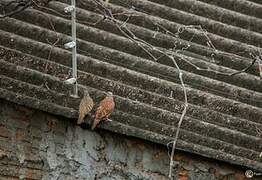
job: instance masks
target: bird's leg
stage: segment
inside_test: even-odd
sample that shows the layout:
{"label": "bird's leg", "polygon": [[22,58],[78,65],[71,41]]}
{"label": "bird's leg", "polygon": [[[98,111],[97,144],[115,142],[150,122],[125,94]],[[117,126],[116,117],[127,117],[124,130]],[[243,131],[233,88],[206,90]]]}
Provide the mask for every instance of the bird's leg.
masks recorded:
{"label": "bird's leg", "polygon": [[104,119],[105,122],[111,122],[113,120],[109,119],[109,115],[111,114],[107,115]]}
{"label": "bird's leg", "polygon": [[108,118],[107,118],[106,117],[105,122],[111,122],[113,120]]}

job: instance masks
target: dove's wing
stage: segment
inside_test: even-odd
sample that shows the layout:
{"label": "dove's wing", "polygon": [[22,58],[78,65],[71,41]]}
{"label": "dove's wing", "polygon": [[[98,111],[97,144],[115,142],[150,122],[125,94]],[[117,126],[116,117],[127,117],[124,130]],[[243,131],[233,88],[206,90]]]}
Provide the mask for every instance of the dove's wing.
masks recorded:
{"label": "dove's wing", "polygon": [[84,96],[80,103],[79,108],[79,116],[77,124],[81,124],[83,122],[84,118],[92,109],[94,105],[93,99],[89,96]]}
{"label": "dove's wing", "polygon": [[98,125],[100,121],[104,119],[109,117],[112,112],[113,112],[115,105],[113,98],[114,97],[106,97],[106,98],[102,100],[98,108],[97,109],[94,122],[93,121],[92,129],[93,129]]}

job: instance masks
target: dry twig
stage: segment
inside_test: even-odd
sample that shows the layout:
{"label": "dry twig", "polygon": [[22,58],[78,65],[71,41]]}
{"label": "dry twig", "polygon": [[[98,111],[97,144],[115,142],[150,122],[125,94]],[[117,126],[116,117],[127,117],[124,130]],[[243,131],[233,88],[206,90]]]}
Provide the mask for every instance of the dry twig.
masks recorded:
{"label": "dry twig", "polygon": [[52,0],[11,0],[10,2],[4,3],[6,1],[2,1],[0,4],[2,7],[2,14],[0,15],[0,19],[2,18],[11,17],[25,10],[30,7],[39,6],[45,6]]}
{"label": "dry twig", "polygon": [[104,17],[114,23],[119,30],[123,35],[143,49],[146,53],[156,61],[157,61],[157,58],[148,50],[150,49],[151,51],[155,51],[171,59],[174,64],[174,66],[178,69],[179,75],[179,77],[184,94],[184,108],[181,116],[180,117],[174,140],[173,141],[173,145],[171,154],[170,159],[170,165],[169,176],[171,179],[172,175],[173,161],[174,153],[179,134],[180,128],[188,107],[187,94],[186,88],[182,76],[183,74],[174,58],[174,52],[172,51],[167,50],[163,50],[157,47],[155,47],[149,43],[139,38],[128,28],[127,28],[126,24],[130,17],[128,17],[126,21],[123,23],[120,21],[114,18],[112,11],[107,8],[103,3],[97,0],[93,0],[97,5],[98,8],[102,8],[98,12],[103,12]]}

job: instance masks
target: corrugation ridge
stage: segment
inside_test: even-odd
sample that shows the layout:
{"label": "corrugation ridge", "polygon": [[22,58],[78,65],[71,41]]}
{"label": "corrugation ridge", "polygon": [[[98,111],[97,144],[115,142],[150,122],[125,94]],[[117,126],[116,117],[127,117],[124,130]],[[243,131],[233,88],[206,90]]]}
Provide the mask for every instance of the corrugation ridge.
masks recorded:
{"label": "corrugation ridge", "polygon": [[[253,167],[254,169],[261,170],[261,163],[256,162],[256,161],[234,155],[220,151],[200,145],[186,142],[187,141],[178,140],[178,149],[179,149],[194,153],[204,156],[214,158],[232,163],[232,162],[246,166]],[[144,139],[145,138],[150,141],[162,144],[166,144],[168,142],[172,140],[172,138],[167,136],[161,135],[160,134],[145,130],[119,123],[113,122],[104,126],[102,124],[102,128],[115,132]],[[52,113],[57,113],[62,112],[65,114],[69,111],[64,108],[55,108],[60,111],[55,111],[54,106],[46,106],[46,103],[42,103],[35,99],[29,97],[23,96],[18,96],[11,92],[8,92],[0,88],[1,93],[0,94],[0,98],[6,99],[12,102],[38,109],[42,109],[42,107],[53,107],[45,110],[46,111],[52,110]],[[78,112],[71,110],[68,116],[71,118],[76,116]]]}
{"label": "corrugation ridge", "polygon": [[[175,98],[179,100],[179,101],[183,101],[183,93],[180,85],[153,77],[130,70],[106,63],[89,58],[87,59],[79,58],[79,70],[103,77],[106,77],[119,82],[123,82],[128,85],[143,89],[144,90],[152,92],[157,93],[162,96],[169,98],[171,89],[175,95]],[[202,106],[204,108],[209,108],[215,111],[238,116],[238,117],[243,118],[251,119],[259,123],[262,115],[259,115],[260,110],[259,108],[250,106],[233,101],[222,97],[218,97],[201,91],[197,91],[188,87],[188,94],[189,102],[194,104],[198,106]],[[27,63],[30,68],[38,67],[38,64],[43,70],[45,63],[39,64],[35,61],[36,65],[31,64]],[[51,69],[55,71],[55,74],[60,73],[60,68],[56,68],[55,64],[53,64]],[[69,62],[65,63],[67,61],[55,61],[64,65],[70,66]],[[90,83],[95,82],[95,78],[89,79]],[[57,49],[53,49],[53,53],[56,53]],[[68,71],[62,72],[67,75]],[[18,64],[23,62],[20,61]],[[13,60],[14,64],[16,62]],[[100,79],[96,81],[101,81]],[[179,104],[183,105],[181,102]],[[132,83],[130,82],[132,79]],[[230,113],[234,112],[234,114]],[[121,74],[121,76],[118,75]]]}
{"label": "corrugation ridge", "polygon": [[[62,59],[66,58],[64,56],[62,57],[58,57],[62,55],[58,55],[54,50],[53,54],[55,57],[53,58]],[[248,116],[249,117],[247,112],[246,111],[245,113],[240,115],[244,116]],[[250,111],[251,113],[252,108],[244,108]],[[45,48],[41,47],[41,50],[48,49],[48,47]],[[32,45],[37,42],[32,42],[30,44]],[[67,63],[69,66],[70,62],[69,59]],[[254,119],[254,120],[257,119],[256,121],[260,122],[259,121],[259,119],[255,118]],[[38,46],[36,45],[33,47],[35,48]],[[16,40],[20,38],[15,38]],[[61,61],[59,62],[63,62],[65,61]],[[237,107],[236,105],[234,109]],[[18,45],[17,42],[16,45]],[[68,58],[70,58],[69,55]],[[116,69],[115,69],[116,71],[118,70]],[[57,48],[52,48],[55,49]],[[38,50],[34,51],[35,52]],[[22,47],[24,47],[23,45]],[[111,64],[110,66],[112,66]],[[257,112],[259,112],[258,110]],[[258,117],[260,117],[259,115]]]}
{"label": "corrugation ridge", "polygon": [[[190,13],[181,12],[178,7],[173,8],[156,3],[148,1],[133,0],[132,2],[140,2],[143,8],[149,6],[155,9],[171,11],[170,18],[173,14],[188,16],[188,23],[198,20],[215,32],[210,26],[219,24],[223,31],[242,30],[228,35],[229,39],[215,34],[209,33],[216,42],[222,41],[218,49],[223,45],[228,46],[222,49],[230,53],[221,52],[218,59],[223,58],[219,63],[213,62],[208,58],[204,59],[205,54],[212,53],[210,48],[201,46],[202,40],[198,41],[199,44],[191,43],[192,47],[184,55],[176,54],[176,59],[183,70],[185,80],[189,85],[195,83],[202,83],[210,88],[215,84],[217,90],[226,90],[239,96],[247,96],[252,99],[241,99],[231,96],[231,98],[218,96],[204,88],[188,87],[189,107],[181,129],[181,133],[178,142],[178,147],[186,151],[254,168],[260,170],[262,160],[259,156],[262,148],[262,140],[256,132],[256,128],[262,128],[261,93],[261,82],[258,77],[253,75],[255,71],[255,66],[251,71],[229,78],[209,72],[199,72],[184,64],[179,59],[183,56],[204,67],[212,67],[222,71],[233,72],[240,67],[228,65],[236,60],[242,66],[246,65],[250,59],[241,57],[249,57],[245,54],[241,56],[237,51],[241,50],[246,51],[256,47],[244,43],[261,44],[262,34],[232,26],[233,24],[224,29],[225,24]],[[84,23],[78,24],[79,37],[78,41],[79,85],[81,98],[83,88],[87,88],[96,101],[100,101],[105,96],[104,92],[109,90],[114,92],[117,106],[112,116],[117,121],[101,127],[124,134],[131,135],[158,143],[165,144],[172,139],[183,107],[183,93],[179,84],[177,70],[169,64],[165,64],[164,59],[158,63],[152,61],[144,54],[137,54],[139,48],[125,48],[133,45],[129,40],[125,38],[115,30],[106,30],[113,25],[105,22],[109,26],[103,27],[99,26],[87,27]],[[46,42],[46,38],[50,41],[56,40],[56,34],[62,45],[71,39],[66,34],[70,33],[69,24],[65,17],[54,16],[46,12],[42,13],[44,17],[48,16],[55,19],[54,23],[61,26],[57,33],[47,26],[47,22],[40,24],[24,15],[41,13],[38,10],[27,10],[14,18],[19,20],[6,18],[0,26],[0,98],[55,114],[75,119],[77,115],[77,111],[80,98],[76,99],[68,96],[73,86],[65,85],[62,81],[67,78],[71,66],[70,57],[70,52],[59,47],[53,47]],[[167,48],[172,45],[166,40],[172,37],[159,33],[163,41],[149,40],[154,31],[152,24],[145,24],[134,21],[127,25],[133,30],[142,34],[141,38],[149,41],[156,46]],[[92,11],[93,8],[77,9],[81,19],[95,19],[100,16]],[[173,22],[159,18],[159,11],[153,16],[144,17],[135,20],[146,20],[150,18],[164,22],[166,26],[180,26],[177,22]],[[118,0],[111,0],[109,6],[113,7],[113,11],[126,10],[126,7],[117,5]],[[61,11],[65,5],[65,0],[59,0],[62,2],[52,2],[49,7],[57,7]],[[102,35],[102,39],[89,39],[84,37],[85,32],[89,35]],[[15,53],[7,56],[4,52],[19,51],[20,55],[18,59]],[[243,18],[248,16],[237,14],[236,19],[247,21]],[[216,6],[199,2],[195,2],[211,8],[216,8]],[[43,18],[40,14],[34,17],[38,22]],[[233,56],[230,63],[226,64],[227,56]],[[182,24],[187,20],[174,18]],[[175,92],[174,98],[169,96],[170,91]],[[95,15],[90,17],[84,17],[88,14]],[[101,29],[97,34],[96,28]],[[249,17],[255,20],[260,21],[256,18]],[[205,49],[198,52],[201,47]],[[249,40],[248,35],[253,35]],[[227,10],[229,14],[234,12]],[[110,45],[117,42],[118,45]],[[187,40],[182,42],[188,44]],[[229,43],[233,43],[231,48]],[[235,56],[231,53],[239,54]],[[100,57],[95,56],[99,53]],[[15,62],[21,58],[19,62]]]}
{"label": "corrugation ridge", "polygon": [[[142,11],[145,7],[146,8],[146,12],[151,13],[148,15],[154,15],[152,16],[163,18],[171,22],[175,22],[186,25],[197,25],[199,24],[209,32],[238,41],[254,45],[261,44],[261,40],[262,36],[260,33],[258,33],[242,28],[226,24],[210,19],[193,14],[185,12],[166,6],[151,2],[150,1],[132,0],[130,4],[131,4],[135,7],[138,6]],[[124,1],[114,0],[109,2],[112,3],[125,7],[128,6],[122,2]]]}
{"label": "corrugation ridge", "polygon": [[[260,90],[262,89],[258,88],[260,82],[261,81],[253,79],[256,77],[250,75],[246,77],[245,73],[237,76],[230,76],[231,79],[229,79],[229,76],[225,76],[217,75],[218,80],[225,80],[227,83],[232,82],[236,85],[240,85],[243,87],[247,87],[250,89],[256,90]],[[103,48],[100,46],[95,44],[91,45],[89,42],[79,40],[80,44],[79,43],[79,48],[81,48],[88,49],[88,51],[93,51],[92,55],[93,54],[97,54],[96,50],[97,51],[101,51],[101,47],[103,50],[103,52],[100,52],[100,55],[104,54],[106,51],[110,51],[113,53],[107,57],[114,55],[113,58],[117,58],[116,54],[120,55],[121,54],[122,58],[126,59],[127,55],[135,58],[136,57],[129,54],[115,50],[107,48]],[[48,31],[44,29],[42,29],[36,26],[32,25],[33,26],[29,26],[35,29],[34,30],[35,35],[31,34],[31,38],[38,39],[46,42],[46,38],[47,36],[49,40],[51,39],[56,40],[55,36],[60,35],[57,37],[61,38],[62,43],[70,40],[68,36],[62,36],[62,34],[58,33],[58,34],[52,31]],[[200,73],[203,75],[207,75],[211,77],[213,77],[214,73],[210,72],[205,72],[204,74]],[[239,81],[239,77],[241,77],[242,81],[240,83]],[[28,35],[28,33],[24,33],[22,32],[23,35]],[[229,69],[227,69],[231,71],[229,72],[234,72],[233,70]],[[47,31],[44,33],[40,31],[42,31]],[[91,55],[89,54],[83,53],[86,55]],[[7,26],[5,26],[1,28],[5,28]],[[237,80],[233,81],[231,81],[235,79]],[[16,30],[16,29],[17,28],[13,29]],[[245,82],[245,84],[242,83]],[[96,47],[98,48],[93,48]],[[260,78],[255,78],[258,79]]]}
{"label": "corrugation ridge", "polygon": [[178,0],[166,1],[154,0],[150,0],[150,1],[170,7],[190,13],[197,15],[223,23],[246,29],[260,33],[262,32],[262,20],[258,18],[247,15],[245,15],[235,11],[225,9],[218,6],[214,6],[214,5],[194,0],[182,0],[184,1]]}
{"label": "corrugation ridge", "polygon": [[[199,143],[205,145],[207,141],[214,141],[210,146],[214,148],[220,148],[221,144],[216,144],[222,141],[228,142],[228,145],[232,144],[227,140],[230,140],[230,136],[234,136],[234,139],[238,139],[240,136],[244,136],[247,141],[241,145],[239,145],[239,150],[241,149],[249,151],[250,149],[250,145],[246,144],[247,143],[255,143],[256,140],[259,145],[260,139],[256,138],[225,128],[220,129],[216,125],[212,125],[208,123],[204,124],[200,124],[196,123],[193,127],[187,130],[182,130],[181,138],[192,142]],[[15,80],[11,80],[10,78],[5,78],[2,82],[1,80],[2,78],[0,76],[0,82],[1,86],[7,87],[6,89],[12,90],[16,93],[27,96],[46,102],[50,103],[50,100],[56,95],[53,93],[49,90],[43,90],[43,88],[39,87],[26,83]],[[164,125],[162,121],[161,122],[151,121],[151,123],[147,123],[147,121],[143,119],[143,123],[136,123],[137,119],[124,124],[131,125],[135,127],[140,127],[148,129],[153,132],[157,132],[160,134],[164,133],[166,135],[170,135],[170,130],[174,126],[172,126]],[[121,105],[116,107],[121,110],[125,110],[124,106],[127,102],[132,104],[131,101],[119,96],[115,96],[116,101]],[[257,147],[256,151],[250,151],[251,158],[255,158],[259,156],[259,147]],[[223,137],[215,135],[215,131],[219,131],[218,130],[222,131],[226,134]],[[204,130],[206,127],[211,129],[205,134],[201,134],[201,129]],[[24,85],[29,91],[24,91],[19,93],[19,88],[23,88]],[[142,105],[142,102],[140,107],[144,107],[144,111],[148,108],[151,108],[147,105]],[[195,130],[195,135],[191,134],[192,130]],[[10,84],[10,87],[5,86],[6,83]],[[228,148],[228,146],[224,144],[224,149]],[[76,106],[77,108],[77,104],[75,102],[74,110]],[[168,129],[164,130],[166,126],[168,126]],[[117,115],[117,111],[113,114]],[[229,135],[229,139],[225,138]],[[124,112],[129,113],[129,110]],[[17,83],[17,85],[13,84],[11,83]],[[229,150],[233,152],[230,147]],[[197,126],[194,128],[195,125],[199,125]],[[78,103],[80,100],[78,98]],[[124,117],[120,119],[125,119]],[[12,87],[16,86],[16,88]],[[214,138],[207,138],[212,137]],[[70,101],[67,102],[70,103]],[[172,115],[173,117],[173,112]],[[258,160],[259,162],[259,157]]]}
{"label": "corrugation ridge", "polygon": [[262,18],[262,14],[259,12],[262,12],[262,6],[258,4],[243,0],[198,0],[209,4],[213,4],[213,5],[222,7],[228,9],[244,14],[255,17],[260,18]]}
{"label": "corrugation ridge", "polygon": [[[122,100],[122,102],[118,101],[118,104],[124,111],[126,107],[129,107],[126,112],[130,112],[132,105],[135,109],[131,111],[136,114],[141,115],[146,118],[147,117],[149,117],[155,120],[159,121],[159,120],[158,116],[162,118],[161,123],[165,122],[164,119],[172,119],[171,113],[170,110],[163,109],[160,105],[160,107],[153,107],[147,104],[144,104],[144,102],[140,102],[130,103],[126,101],[129,104],[122,103],[125,101],[122,97],[127,97],[129,96],[124,96],[118,91],[114,85],[111,85],[113,89],[112,90],[118,94],[121,95]],[[221,131],[223,131],[222,129],[227,130],[223,132],[225,132],[229,131],[232,133],[240,134],[234,131],[227,128],[220,127],[216,126],[218,125],[213,125],[209,123],[196,120],[199,122],[194,124],[191,120],[188,126],[191,130],[191,125],[196,124],[193,126],[195,126],[199,127],[196,129],[201,130],[199,129],[204,128],[201,133],[205,133],[204,129],[210,129],[212,125],[214,130],[210,130],[211,132],[216,131],[221,128],[222,128]],[[79,82],[80,83],[82,84],[88,82],[88,84],[95,88],[103,89],[105,91],[109,88],[104,88],[101,86],[93,86],[93,84],[88,81],[81,81],[81,78]],[[120,89],[124,89],[129,87],[127,86],[125,87],[117,87]],[[178,121],[180,115],[176,115],[176,121]],[[25,74],[17,76],[24,78]],[[163,118],[163,117],[164,114],[165,114],[169,117]],[[158,112],[154,113],[153,109],[157,110]],[[17,74],[17,72],[15,73],[10,72],[9,74]],[[149,113],[144,114],[145,112],[149,112],[150,111],[152,112],[148,114]],[[186,125],[188,120],[188,118],[186,118]],[[239,141],[242,145],[242,139]],[[167,120],[166,123],[171,125]],[[29,73],[29,69],[25,72]],[[209,128],[205,128],[208,124]],[[246,145],[247,142],[244,142],[243,144]],[[163,114],[160,112],[167,112]],[[29,77],[28,80],[32,81]],[[132,99],[134,98],[132,97],[128,97]],[[258,137],[257,140],[261,140]],[[175,113],[171,112],[173,113],[172,114],[177,114]],[[231,141],[231,138],[228,139]],[[139,97],[137,97],[138,99],[139,101]],[[150,99],[154,99],[153,97]],[[233,138],[236,139],[237,137]],[[159,116],[160,113],[161,116]],[[19,67],[18,65],[17,68]],[[5,75],[4,71],[3,72]],[[138,94],[140,93],[135,93]],[[226,137],[226,132],[225,135]]]}
{"label": "corrugation ridge", "polygon": [[259,0],[246,0],[252,2],[259,4],[262,4],[262,2]]}
{"label": "corrugation ridge", "polygon": [[[116,49],[117,50],[124,51],[140,57],[146,58],[149,56],[143,52],[141,48],[137,47],[131,42],[127,39],[120,36],[116,36],[115,34],[106,33],[105,31],[99,31],[101,30],[95,31],[98,29],[89,28],[85,28],[85,26],[81,25],[79,27],[78,34],[80,38],[88,40],[99,44],[105,46]],[[200,56],[195,56],[202,59],[200,60],[196,59],[198,58],[192,58],[194,59],[193,63],[195,61],[199,62],[198,65],[203,67],[204,69],[212,65],[213,69],[218,69],[218,64],[214,64],[209,60],[205,58]],[[51,17],[56,20],[56,24],[57,23],[62,27],[64,27],[61,29],[70,29],[69,26],[69,21],[66,21],[57,17]],[[196,69],[184,62],[182,66],[186,66],[187,70],[190,70],[199,73]],[[163,58],[158,61],[163,64],[170,65],[170,60],[166,59],[167,58]],[[230,64],[236,64],[242,68],[246,67],[249,63],[245,62],[242,62],[245,64],[241,64],[235,62]],[[40,26],[44,26],[45,27],[50,25],[43,25],[44,19],[41,19],[41,23],[42,22]],[[192,54],[185,53],[186,57],[190,58],[189,55],[193,56],[192,55]],[[183,55],[178,53],[177,56],[178,60],[180,56],[185,56]],[[90,38],[84,38],[84,37],[90,33],[88,37]],[[253,71],[257,71],[254,66]],[[60,28],[57,32],[61,32]],[[97,37],[95,41],[93,37]],[[227,67],[223,70],[226,71]],[[64,33],[68,33],[70,32],[66,32]]]}
{"label": "corrugation ridge", "polygon": [[[54,59],[57,58],[58,59],[62,59],[60,58],[64,59],[64,57],[57,57],[58,54],[53,52],[53,55],[56,56],[52,58]],[[242,116],[246,116],[249,115],[245,112],[246,113],[242,114]],[[41,50],[48,49],[48,47],[43,48],[42,46],[41,49]],[[37,42],[32,43],[34,42],[29,43],[32,45],[35,43]],[[70,61],[68,61],[68,66],[70,63]],[[34,47],[35,48],[37,48],[36,44]],[[255,120],[259,122],[259,119]],[[20,38],[15,38],[16,40]],[[18,45],[17,42],[16,45]],[[55,49],[57,48],[52,48]],[[23,45],[22,47],[24,47]],[[36,52],[35,50],[34,52]],[[60,54],[59,56],[61,56]],[[245,109],[247,109],[246,107]],[[252,110],[251,108],[250,110]],[[260,117],[259,115],[258,117]],[[255,117],[254,119],[256,119]]]}
{"label": "corrugation ridge", "polygon": [[[245,131],[246,129],[250,129],[261,128],[262,126],[258,124],[249,122],[243,122],[246,120],[238,119],[234,119],[233,117],[229,117],[227,121],[226,118],[224,123],[218,123],[218,121],[213,120],[206,122],[213,124],[221,125],[225,127],[230,127],[241,131],[242,132],[247,133],[251,135],[256,136],[255,131]],[[38,77],[34,75],[36,79],[32,79],[25,74],[29,74],[29,70],[27,70],[27,72],[28,73],[19,75],[19,73],[18,72],[22,73],[20,72],[22,71],[14,72],[10,72],[11,68],[8,68],[9,64],[4,64],[7,66],[7,70],[6,68],[2,68],[2,74],[7,75],[9,74],[10,77],[17,78],[23,81],[26,81],[31,83],[35,83],[39,86],[47,87],[48,88],[53,89],[53,85],[51,85],[44,80],[43,84],[41,82]],[[142,96],[134,97],[129,96],[122,93],[112,85],[113,91],[124,97],[129,97],[130,99],[137,100],[141,100]],[[87,85],[86,83],[87,81],[80,77],[79,82],[80,83],[84,84],[82,85]],[[89,81],[88,85],[96,88],[103,87],[101,86],[93,86],[93,82]],[[173,111],[172,108],[169,108],[158,106],[158,108],[163,108],[168,110],[166,111]],[[150,97],[150,99],[159,98],[158,95],[157,95],[153,93],[152,95],[156,96],[154,97]],[[119,89],[126,89],[129,87],[127,86],[125,87],[119,87]],[[83,76],[82,72],[78,72],[82,78]],[[142,94],[145,92],[137,92],[137,94]],[[16,74],[20,76],[12,76],[12,74]],[[142,99],[145,103],[149,103],[143,99]],[[106,91],[107,88],[101,88]],[[231,122],[231,126],[230,124],[225,121]],[[220,117],[219,115],[215,115],[216,117]],[[164,121],[164,122],[169,123],[168,121]],[[129,94],[132,92],[128,92]],[[199,109],[199,107],[196,108]],[[135,109],[134,112],[135,114]],[[211,118],[212,119],[212,115]]]}
{"label": "corrugation ridge", "polygon": [[[255,161],[244,158],[244,159],[238,156],[232,155],[228,153],[223,152],[213,149],[203,146],[186,142],[187,141],[178,140],[178,149],[184,150],[193,153],[208,157],[215,158],[226,161],[235,163],[240,164],[246,166],[252,166],[254,169],[261,170],[260,164]],[[172,140],[171,137],[164,136],[157,133],[134,127],[131,127],[127,125],[115,122],[113,122],[106,126],[102,126],[102,128],[115,132],[144,139],[154,142],[162,144],[166,144],[168,142]],[[43,111],[50,111],[55,114],[60,112],[66,115],[67,109],[57,106],[59,107],[49,104],[47,105],[40,102],[36,99],[24,96],[18,96],[11,92],[7,92],[6,90],[0,88],[0,98],[6,99],[12,102],[34,108],[42,110],[42,107],[52,107]],[[78,112],[71,110],[68,116],[70,118],[75,117]],[[217,156],[214,154],[220,154],[223,156]]]}
{"label": "corrugation ridge", "polygon": [[[176,44],[180,49],[180,42],[184,45],[181,48],[185,47],[189,44],[191,45],[187,50],[206,56],[216,55],[213,58],[229,55],[234,56],[234,59],[238,59],[241,58],[242,60],[251,61],[249,54],[244,52],[249,52],[251,48],[258,48],[251,45],[248,45],[235,40],[230,39],[217,35],[207,32],[207,35],[215,45],[218,51],[216,54],[213,49],[207,46],[207,40],[205,35],[201,31],[194,29],[189,28],[184,30],[184,32],[190,32],[187,34],[181,33],[178,39],[172,36],[160,33],[158,33],[162,36],[174,39],[179,42]],[[128,23],[124,23],[131,30],[139,37],[153,44],[153,45],[157,45],[161,42],[160,38],[152,38],[156,32],[156,26],[151,23],[151,19],[152,20],[165,27],[170,31],[174,33],[178,31],[179,28],[184,27],[174,22],[171,22],[161,18],[148,15],[139,12],[135,12],[138,14],[143,15],[142,19],[137,20],[136,19],[134,23],[131,18]],[[86,19],[90,20],[95,19],[94,23],[95,22],[102,19],[104,17],[93,12],[92,13],[84,9],[79,8],[78,11],[78,18],[81,23],[88,22]],[[122,34],[118,32],[115,26],[111,23],[107,21],[103,21],[95,25],[97,28],[105,30],[123,36]],[[50,8],[55,8],[58,12],[63,12],[63,7],[67,5],[58,2],[54,2],[50,4]],[[119,6],[114,5],[113,8],[120,8],[128,12],[129,10]],[[193,42],[188,42],[193,36],[200,36],[192,40],[198,39]],[[145,39],[145,35],[149,36],[148,35],[150,32],[150,38]],[[170,46],[168,41],[164,43],[169,46]],[[172,44],[172,47],[165,47],[168,48],[173,48],[174,44]],[[135,16],[132,18],[141,18]],[[206,49],[197,48],[199,47],[205,48]],[[86,7],[81,6],[81,8],[85,8]],[[94,25],[89,24],[90,26],[94,26]],[[158,40],[154,42],[154,39]],[[131,11],[130,13],[135,13]]]}

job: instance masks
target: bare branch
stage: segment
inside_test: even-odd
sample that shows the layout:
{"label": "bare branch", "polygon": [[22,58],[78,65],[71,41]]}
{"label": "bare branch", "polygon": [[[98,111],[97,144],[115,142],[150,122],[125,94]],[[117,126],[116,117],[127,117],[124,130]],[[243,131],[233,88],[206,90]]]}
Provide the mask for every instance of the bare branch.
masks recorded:
{"label": "bare branch", "polygon": [[3,11],[2,15],[0,15],[0,19],[2,18],[11,17],[25,10],[30,7],[37,6],[44,6],[48,4],[51,0],[13,0],[5,4],[2,1],[1,4],[3,8],[2,12]]}
{"label": "bare branch", "polygon": [[7,13],[2,14],[4,15],[0,15],[0,18],[10,17],[21,12],[26,9],[32,5],[32,1],[30,1],[28,0],[27,2],[22,0],[18,1],[12,1],[8,3],[8,4],[4,6],[4,12],[6,8],[13,4],[16,4],[14,8],[9,12]]}
{"label": "bare branch", "polygon": [[181,117],[180,115],[180,120],[179,120],[175,136],[173,143],[172,150],[170,158],[169,174],[169,178],[172,178],[172,172],[174,159],[174,155],[175,149],[177,142],[179,134],[179,133],[181,126],[182,123],[185,115],[187,111],[188,104],[187,95],[186,86],[185,88],[184,82],[182,76],[183,75],[182,72],[176,62],[174,58],[172,57],[174,56],[170,56],[170,57],[173,61],[173,62],[178,70],[179,72],[179,77],[184,93],[184,107]]}
{"label": "bare branch", "polygon": [[229,75],[229,76],[233,76],[238,74],[246,72],[254,65],[257,60],[258,59],[253,59],[252,63],[250,65],[243,69],[237,72],[230,74]]}
{"label": "bare branch", "polygon": [[152,57],[156,62],[158,58],[155,57],[149,50],[144,47],[146,47],[154,51],[158,52],[163,55],[161,56],[165,56],[172,60],[174,64],[174,65],[178,70],[179,74],[179,78],[184,94],[184,108],[179,120],[174,140],[171,154],[170,159],[170,163],[169,176],[171,179],[172,175],[173,161],[174,153],[178,138],[181,125],[183,121],[185,115],[187,111],[188,104],[187,97],[187,93],[185,85],[183,79],[182,74],[183,76],[182,72],[179,67],[173,56],[174,52],[172,51],[167,50],[163,50],[157,47],[155,47],[149,43],[137,37],[131,30],[127,28],[126,24],[130,17],[129,15],[127,19],[124,23],[114,18],[112,11],[107,9],[102,2],[98,2],[97,0],[93,0],[97,3],[98,7],[102,8],[103,9],[99,12],[104,12],[104,16],[108,19],[112,21],[123,35],[135,43],[151,57]]}

